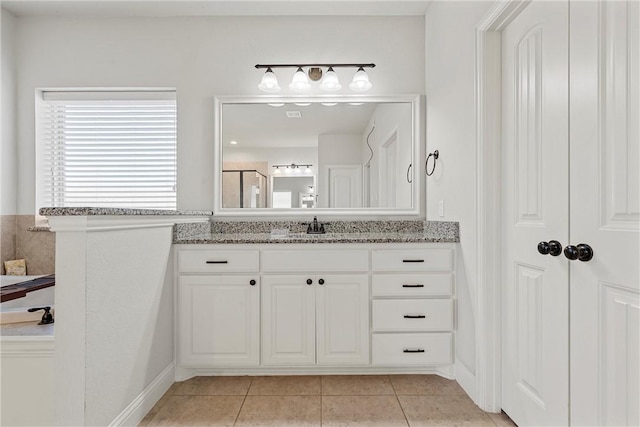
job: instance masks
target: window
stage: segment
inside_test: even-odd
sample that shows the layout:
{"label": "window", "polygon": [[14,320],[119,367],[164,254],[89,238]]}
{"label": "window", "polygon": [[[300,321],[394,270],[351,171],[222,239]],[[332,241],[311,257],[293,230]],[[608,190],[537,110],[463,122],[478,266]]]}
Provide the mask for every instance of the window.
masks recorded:
{"label": "window", "polygon": [[176,110],[175,91],[49,91],[43,90],[38,92],[36,117],[37,165],[37,207],[93,207],[171,209],[176,209]]}

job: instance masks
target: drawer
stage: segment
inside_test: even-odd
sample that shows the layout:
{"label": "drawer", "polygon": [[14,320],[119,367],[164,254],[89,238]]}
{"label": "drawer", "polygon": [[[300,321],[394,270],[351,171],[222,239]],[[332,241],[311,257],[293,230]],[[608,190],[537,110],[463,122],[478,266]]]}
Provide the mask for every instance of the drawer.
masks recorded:
{"label": "drawer", "polygon": [[404,296],[447,296],[451,295],[453,278],[451,274],[428,273],[424,274],[374,274],[372,277],[372,296],[377,297]]}
{"label": "drawer", "polygon": [[372,267],[373,271],[392,271],[405,272],[439,270],[452,270],[452,249],[440,249],[430,248],[428,249],[388,250],[373,250],[372,257]]}
{"label": "drawer", "polygon": [[259,250],[215,250],[195,249],[193,250],[180,250],[178,253],[178,268],[179,272],[205,273],[213,273],[222,272],[226,273],[235,272],[259,272]]}
{"label": "drawer", "polygon": [[336,250],[315,248],[311,250],[264,250],[262,253],[262,263],[264,272],[306,272],[365,272],[369,270],[369,259],[368,250]]}
{"label": "drawer", "polygon": [[453,324],[453,301],[449,299],[425,299],[399,300],[374,300],[372,303],[372,309],[373,331],[378,332],[409,331],[448,331],[452,330]]}
{"label": "drawer", "polygon": [[421,334],[372,334],[372,365],[397,366],[426,365],[440,365],[452,363],[452,337],[450,333],[425,333]]}

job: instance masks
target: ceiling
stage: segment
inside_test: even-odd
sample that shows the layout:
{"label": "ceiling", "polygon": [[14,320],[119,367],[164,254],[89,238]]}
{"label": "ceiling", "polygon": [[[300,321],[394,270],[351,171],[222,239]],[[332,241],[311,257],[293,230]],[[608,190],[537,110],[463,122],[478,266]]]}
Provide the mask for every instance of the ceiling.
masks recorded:
{"label": "ceiling", "polygon": [[[225,104],[222,111],[223,123],[223,144],[225,148],[230,147],[229,141],[234,140],[238,142],[237,148],[257,147],[264,148],[318,147],[318,136],[324,134],[363,134],[372,114],[376,107],[377,103],[369,103],[358,106],[343,104],[332,106],[325,106],[317,102],[308,106],[300,106],[293,104],[287,104],[281,107],[274,107],[264,104]],[[288,118],[286,111],[300,111],[301,118]]]}
{"label": "ceiling", "polygon": [[60,16],[83,17],[159,17],[182,16],[268,16],[340,15],[367,16],[399,16],[424,15],[432,0],[168,0],[164,1],[152,0],[74,0],[70,1],[46,0],[1,0],[2,7],[19,16]]}

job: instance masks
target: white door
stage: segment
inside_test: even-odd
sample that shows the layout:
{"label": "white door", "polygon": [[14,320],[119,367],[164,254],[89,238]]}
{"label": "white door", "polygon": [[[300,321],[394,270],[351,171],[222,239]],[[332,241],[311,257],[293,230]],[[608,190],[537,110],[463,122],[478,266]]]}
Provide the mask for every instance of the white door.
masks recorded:
{"label": "white door", "polygon": [[319,365],[343,365],[348,364],[365,365],[369,364],[369,296],[368,275],[319,275],[317,279],[316,293],[317,323],[317,361]]}
{"label": "white door", "polygon": [[565,425],[569,424],[568,354],[569,328],[568,264],[564,256],[541,255],[537,249],[539,242],[554,240],[565,246],[568,238],[568,1],[532,2],[502,32],[502,70],[503,224],[503,244],[500,249],[503,255],[503,304],[502,407],[519,426],[536,425]]}
{"label": "white door", "polygon": [[334,165],[327,167],[325,175],[327,177],[326,186],[328,190],[328,207],[337,208],[347,208],[362,207],[362,165]]}
{"label": "white door", "polygon": [[262,361],[264,365],[315,365],[315,290],[316,284],[313,275],[264,275],[262,282]]}
{"label": "white door", "polygon": [[179,280],[178,357],[180,366],[204,367],[259,366],[259,301],[260,297],[259,277],[249,276],[180,276]]}
{"label": "white door", "polygon": [[639,363],[640,314],[639,285],[640,152],[639,148],[640,96],[640,2],[633,0],[604,2],[572,2],[570,7],[571,27],[571,122],[570,143],[571,196],[570,245],[586,243],[594,250],[593,259],[587,262],[570,261],[571,288],[571,421],[573,425],[640,426]]}

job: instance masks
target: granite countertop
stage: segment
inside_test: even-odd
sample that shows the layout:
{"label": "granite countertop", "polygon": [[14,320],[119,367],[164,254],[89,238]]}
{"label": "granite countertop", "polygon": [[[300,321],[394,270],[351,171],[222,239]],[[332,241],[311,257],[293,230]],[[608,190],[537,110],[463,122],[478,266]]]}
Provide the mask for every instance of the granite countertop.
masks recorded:
{"label": "granite countertop", "polygon": [[210,211],[180,210],[137,209],[121,208],[78,207],[46,207],[40,209],[39,214],[43,216],[96,216],[100,215],[109,216],[114,216],[118,215],[125,216],[156,216],[160,215],[175,216],[181,215],[188,216],[212,216],[214,212]]}
{"label": "granite countertop", "polygon": [[54,323],[45,325],[38,325],[38,321],[29,321],[31,322],[9,323],[0,325],[0,336],[54,336]]}
{"label": "granite countertop", "polygon": [[174,243],[179,244],[291,244],[303,243],[308,244],[331,243],[394,243],[459,242],[459,227],[457,222],[427,221],[421,230],[387,230],[380,232],[373,231],[369,229],[361,232],[330,232],[323,234],[289,233],[287,237],[273,237],[271,233],[259,232],[219,232],[179,235],[175,236]]}

